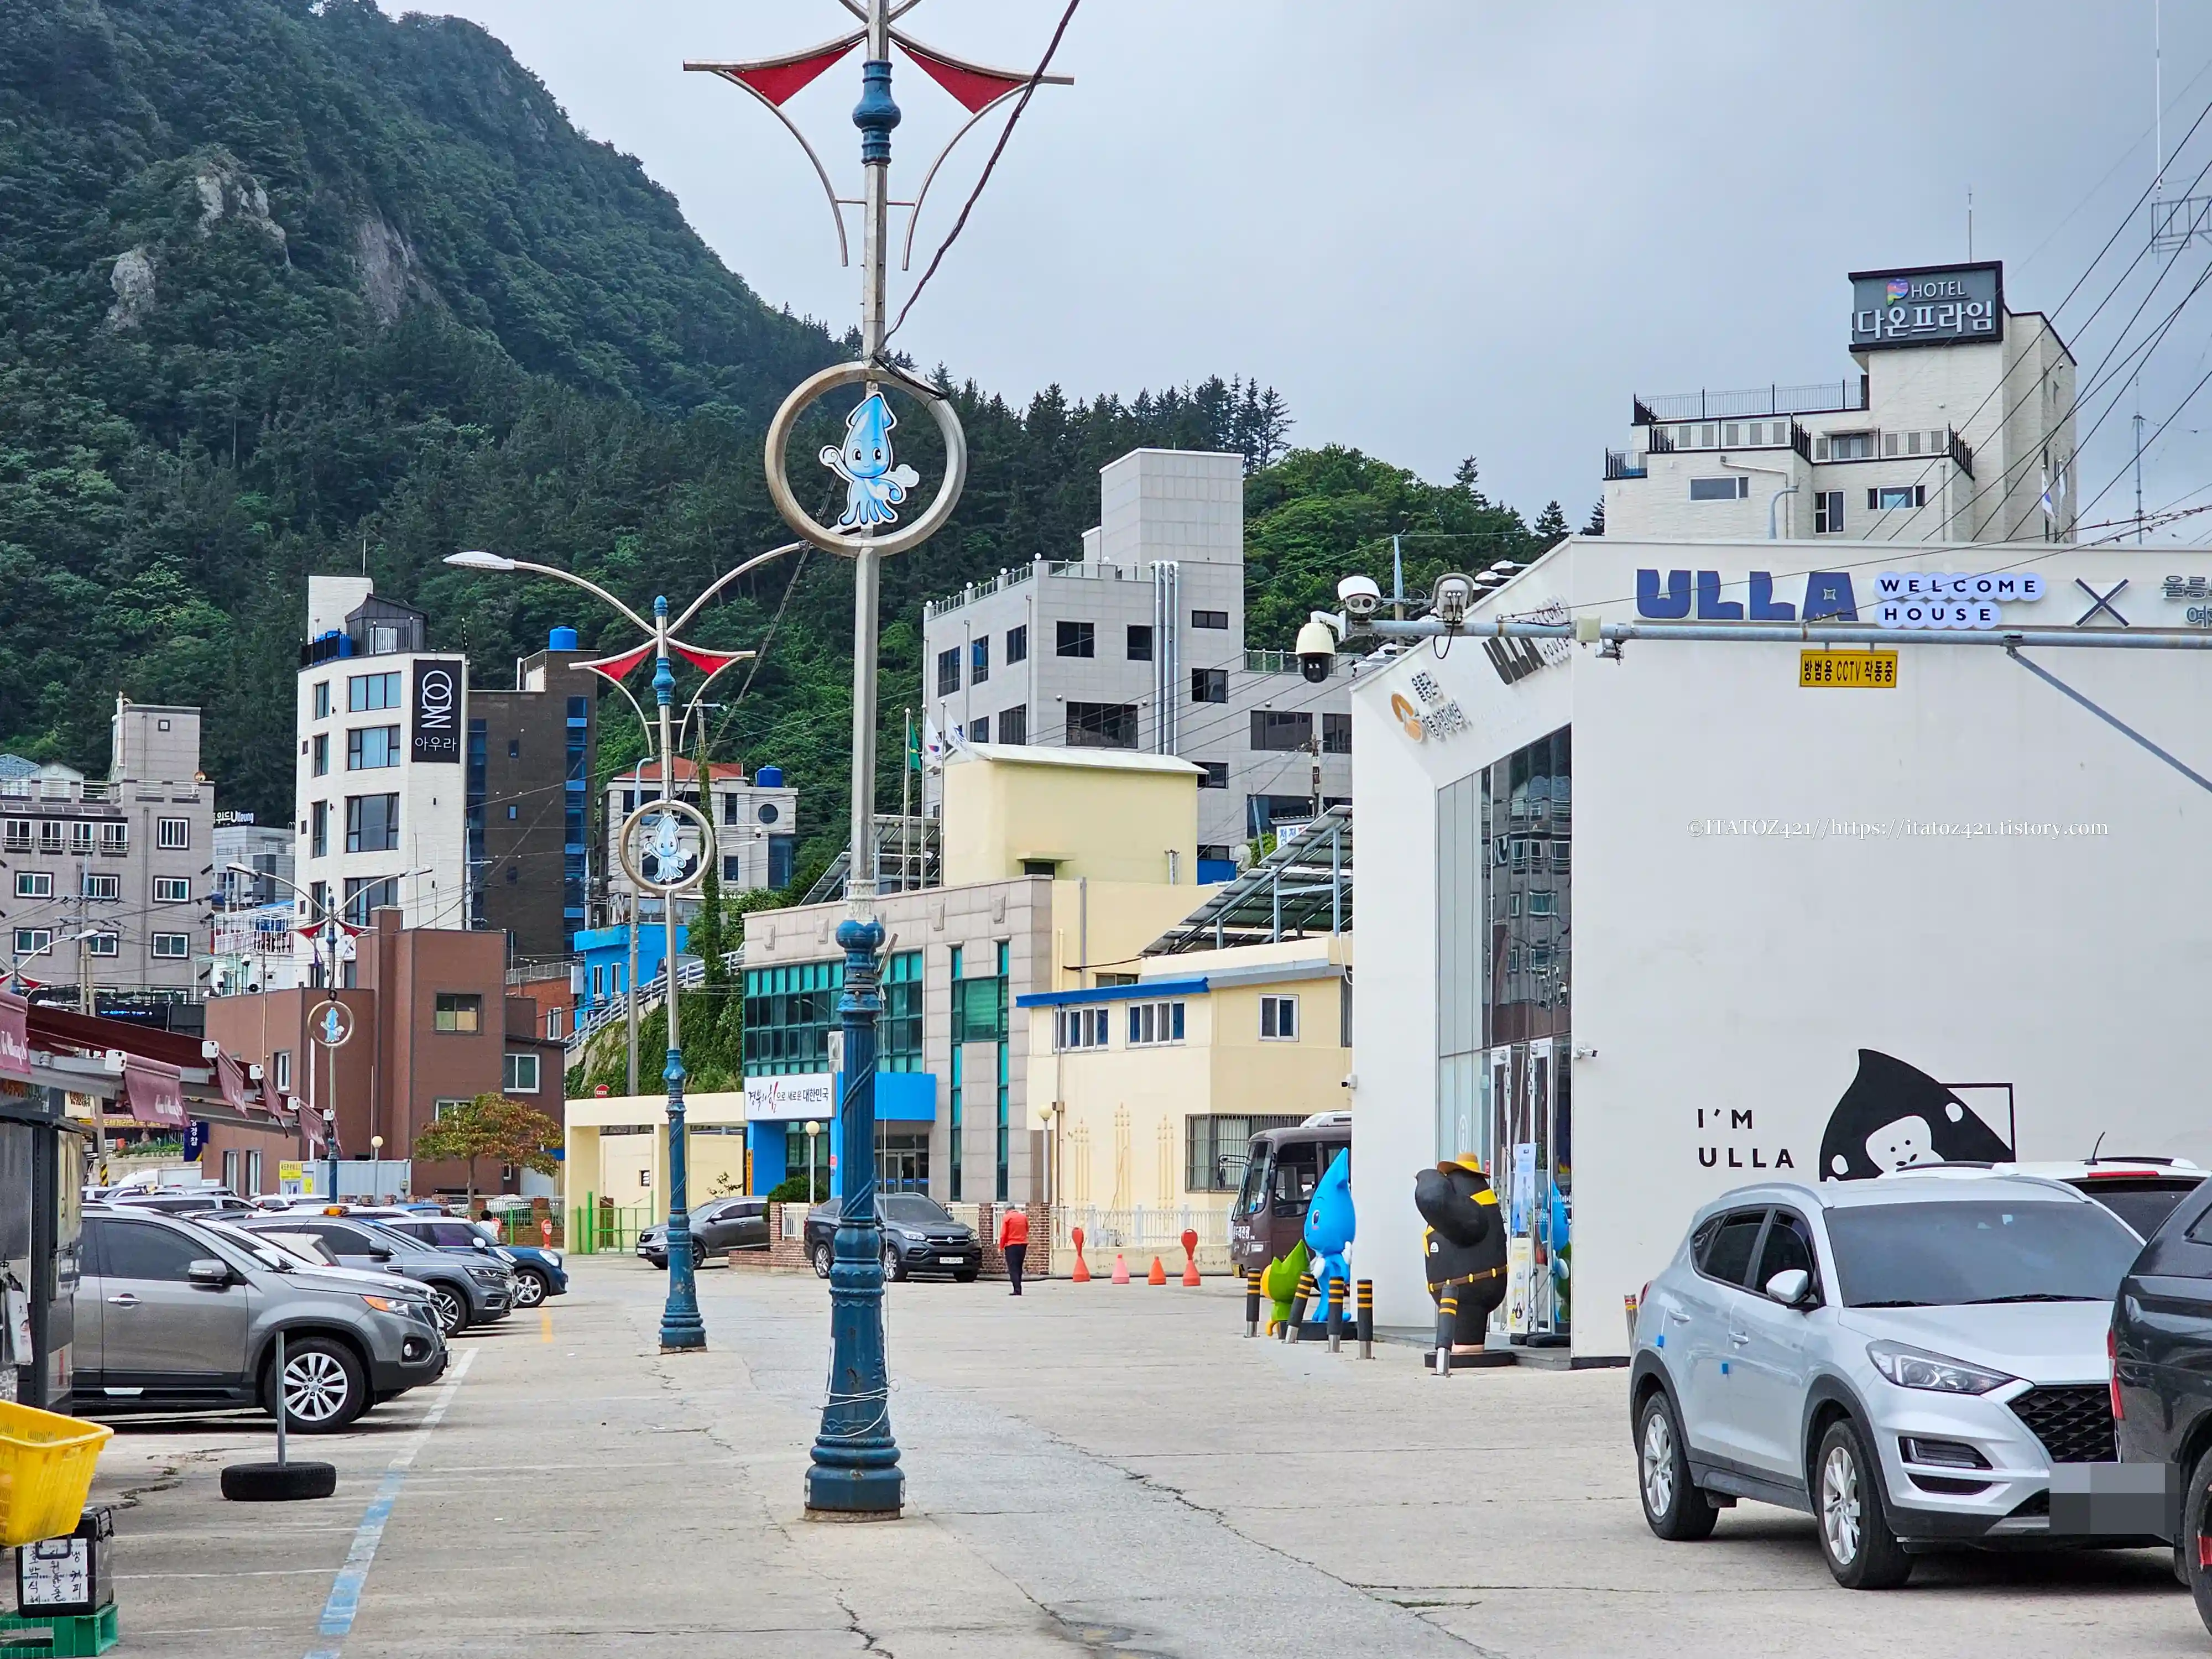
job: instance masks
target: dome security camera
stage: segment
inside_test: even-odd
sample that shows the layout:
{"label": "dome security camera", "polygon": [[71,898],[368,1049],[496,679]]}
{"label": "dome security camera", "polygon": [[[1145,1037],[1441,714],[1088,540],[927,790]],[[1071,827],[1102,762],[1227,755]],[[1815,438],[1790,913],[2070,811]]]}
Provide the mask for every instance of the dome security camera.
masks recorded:
{"label": "dome security camera", "polygon": [[1295,651],[1303,677],[1310,683],[1319,684],[1327,681],[1332,670],[1336,652],[1336,635],[1328,624],[1317,620],[1310,620],[1297,633]]}
{"label": "dome security camera", "polygon": [[1351,617],[1363,618],[1372,616],[1379,608],[1382,602],[1379,588],[1374,580],[1364,575],[1353,574],[1340,580],[1336,591],[1338,599]]}

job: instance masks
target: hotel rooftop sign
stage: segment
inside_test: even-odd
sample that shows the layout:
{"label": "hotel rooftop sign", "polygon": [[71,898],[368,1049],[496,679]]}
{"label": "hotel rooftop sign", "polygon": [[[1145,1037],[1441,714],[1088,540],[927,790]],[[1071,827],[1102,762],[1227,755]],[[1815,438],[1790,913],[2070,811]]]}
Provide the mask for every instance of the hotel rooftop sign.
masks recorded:
{"label": "hotel rooftop sign", "polygon": [[2002,338],[2004,313],[2001,261],[1850,274],[1853,290],[1850,344],[1851,350],[1999,342]]}

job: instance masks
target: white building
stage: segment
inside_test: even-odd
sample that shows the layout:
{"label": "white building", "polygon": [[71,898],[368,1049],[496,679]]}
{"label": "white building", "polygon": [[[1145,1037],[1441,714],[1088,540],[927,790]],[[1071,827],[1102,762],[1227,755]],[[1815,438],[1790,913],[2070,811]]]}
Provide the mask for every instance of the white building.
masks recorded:
{"label": "white building", "polygon": [[1853,273],[1848,341],[1858,374],[1838,383],[1634,398],[1631,447],[1606,454],[1604,496],[1607,533],[1623,538],[1895,539],[1917,542],[2071,541],[2079,500],[2074,487],[2075,363],[2044,316],[2005,308],[2001,263]]}
{"label": "white building", "polygon": [[[397,905],[408,928],[466,926],[464,745],[466,709],[466,664],[459,655],[426,651],[424,613],[375,596],[369,578],[314,575],[309,581],[307,641],[302,647],[297,691],[295,878],[319,904],[342,904],[348,922],[365,927],[374,908]],[[302,936],[296,951],[311,963],[315,945]]]}
{"label": "white building", "polygon": [[295,988],[304,983],[305,963],[297,957],[294,930],[297,919],[294,881],[295,834],[289,824],[258,824],[251,812],[217,811],[213,830],[214,874],[211,885],[214,904],[209,994],[218,995]]}
{"label": "white building", "polygon": [[[1860,647],[1646,640],[1538,653],[1420,648],[1379,663],[1355,684],[1356,813],[1369,843],[1358,892],[1364,951],[1354,1013],[1356,1272],[1373,1279],[1383,1324],[1429,1326],[1413,1177],[1439,1158],[1474,1150],[1496,1172],[1518,1235],[1513,1297],[1529,1330],[1568,1329],[1577,1360],[1626,1352],[1623,1304],[1669,1259],[1696,1205],[1750,1180],[1860,1177],[1899,1158],[2081,1158],[2093,1147],[2212,1161],[2212,1135],[2185,1043],[2201,988],[2207,927],[2185,893],[2212,826],[2212,793],[2145,742],[2203,774],[2212,763],[2199,712],[2212,696],[2212,653],[2169,648],[2003,648],[1989,628],[1899,631],[1893,674]],[[1874,591],[1929,575],[1999,573],[2014,581],[1981,622],[2086,637],[2212,628],[2212,550],[1900,545],[1889,563],[1839,562],[1821,542],[1655,543],[1611,536],[1567,540],[1474,609],[1471,622],[1563,604],[1578,618],[1634,622],[1680,580],[1730,618],[1751,607],[1875,620]]]}
{"label": "white building", "polygon": [[[1350,662],[1318,686],[1304,681],[1291,653],[1245,648],[1242,458],[1235,454],[1139,449],[1101,469],[1102,523],[1085,535],[1079,560],[1037,559],[924,607],[923,705],[935,726],[975,743],[1140,750],[1181,757],[1205,768],[1199,824],[1199,881],[1227,880],[1234,848],[1283,823],[1303,823],[1351,793]],[[935,811],[936,782],[925,780],[925,808]]]}
{"label": "white building", "polygon": [[[709,762],[708,803],[700,802],[696,761],[679,755],[673,763],[676,797],[707,812],[714,823],[719,882],[726,896],[762,888],[780,890],[791,883],[797,842],[798,793],[777,766],[762,766],[749,776],[740,763]],[[628,918],[635,889],[620,860],[616,843],[623,823],[640,805],[661,797],[659,762],[646,759],[610,780],[605,800],[605,863],[611,918]],[[701,901],[695,896],[676,900],[679,922],[696,915]],[[647,899],[647,912],[658,915],[659,901]]]}

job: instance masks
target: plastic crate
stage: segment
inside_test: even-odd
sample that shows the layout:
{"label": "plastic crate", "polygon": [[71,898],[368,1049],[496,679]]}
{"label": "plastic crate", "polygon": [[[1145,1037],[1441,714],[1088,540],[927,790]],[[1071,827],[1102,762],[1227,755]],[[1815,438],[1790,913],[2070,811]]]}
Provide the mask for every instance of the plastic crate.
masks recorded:
{"label": "plastic crate", "polygon": [[99,1452],[113,1432],[110,1428],[8,1401],[0,1401],[0,1547],[13,1547],[71,1533],[82,1516]]}
{"label": "plastic crate", "polygon": [[103,1654],[118,1644],[118,1632],[117,1608],[112,1601],[93,1614],[33,1618],[0,1613],[0,1659],[72,1659]]}

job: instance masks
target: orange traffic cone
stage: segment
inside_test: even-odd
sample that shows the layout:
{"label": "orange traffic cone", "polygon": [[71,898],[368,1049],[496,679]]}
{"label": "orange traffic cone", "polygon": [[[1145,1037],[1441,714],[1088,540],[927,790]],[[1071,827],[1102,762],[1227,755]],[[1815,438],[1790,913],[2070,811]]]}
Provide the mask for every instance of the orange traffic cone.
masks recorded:
{"label": "orange traffic cone", "polygon": [[1155,1286],[1165,1285],[1166,1276],[1161,1258],[1156,1255],[1152,1261],[1146,1279],[1148,1285]]}
{"label": "orange traffic cone", "polygon": [[1083,1229],[1079,1227],[1072,1230],[1072,1241],[1077,1259],[1070,1279],[1073,1283],[1086,1283],[1091,1281],[1092,1275],[1084,1258],[1085,1233]]}
{"label": "orange traffic cone", "polygon": [[1117,1251],[1110,1281],[1116,1285],[1124,1285],[1130,1283],[1130,1275],[1123,1255]]}
{"label": "orange traffic cone", "polygon": [[1200,1274],[1195,1266],[1194,1253],[1198,1240],[1195,1230],[1186,1230],[1181,1236],[1181,1241],[1186,1254],[1186,1266],[1180,1282],[1186,1287],[1199,1286],[1201,1282]]}

